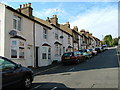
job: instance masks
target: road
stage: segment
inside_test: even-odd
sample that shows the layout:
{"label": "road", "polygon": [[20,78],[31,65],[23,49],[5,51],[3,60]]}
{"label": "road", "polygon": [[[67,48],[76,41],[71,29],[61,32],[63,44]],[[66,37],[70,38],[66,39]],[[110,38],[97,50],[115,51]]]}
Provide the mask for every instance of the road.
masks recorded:
{"label": "road", "polygon": [[75,90],[75,88],[116,88],[116,90],[117,90],[118,86],[118,59],[116,54],[116,50],[115,49],[111,49],[104,52],[100,53],[96,56],[86,61],[79,64],[69,65],[62,65],[62,64],[55,67],[51,69],[37,74],[34,79],[31,90],[38,90],[46,88],[50,90],[56,90],[60,88],[69,89]]}

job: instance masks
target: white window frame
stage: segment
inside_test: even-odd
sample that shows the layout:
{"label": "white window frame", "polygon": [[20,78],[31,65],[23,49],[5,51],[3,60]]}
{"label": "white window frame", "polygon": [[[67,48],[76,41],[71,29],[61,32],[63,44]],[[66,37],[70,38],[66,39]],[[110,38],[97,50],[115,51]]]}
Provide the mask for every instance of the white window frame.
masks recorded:
{"label": "white window frame", "polygon": [[43,39],[47,39],[48,37],[48,30],[45,28],[43,28]]}
{"label": "white window frame", "polygon": [[51,59],[51,47],[48,47],[48,59],[52,60]]}
{"label": "white window frame", "polygon": [[[21,31],[21,17],[20,17],[16,15],[14,15],[13,20],[13,29],[17,31]],[[14,27],[14,20],[16,20],[16,27]],[[20,25],[19,26],[19,24],[20,24]]]}
{"label": "white window frame", "polygon": [[55,35],[55,39],[57,39],[58,41],[59,37],[59,36],[56,32]]}
{"label": "white window frame", "polygon": [[57,44],[55,44],[55,56],[58,56],[62,54],[62,50],[61,45]]}
{"label": "white window frame", "polygon": [[71,44],[71,40],[69,34],[68,37],[68,44]]}
{"label": "white window frame", "polygon": [[[10,51],[10,55],[11,59],[25,59],[25,41],[17,39],[11,39]],[[11,51],[12,47],[17,47],[17,58],[12,58],[12,52]],[[20,52],[19,48],[24,48],[24,58],[20,58],[19,55],[20,57]],[[12,45],[12,41],[16,41],[16,45]],[[20,46],[20,44],[19,46],[20,42],[23,42],[24,46]]]}
{"label": "white window frame", "polygon": [[[42,57],[40,57],[44,60],[51,60],[51,47],[47,46],[42,46]],[[46,58],[43,58],[43,54],[45,53],[46,54]],[[44,48],[46,49],[44,53],[43,47]],[[49,51],[50,48],[50,53]],[[49,57],[50,54],[50,59]]]}

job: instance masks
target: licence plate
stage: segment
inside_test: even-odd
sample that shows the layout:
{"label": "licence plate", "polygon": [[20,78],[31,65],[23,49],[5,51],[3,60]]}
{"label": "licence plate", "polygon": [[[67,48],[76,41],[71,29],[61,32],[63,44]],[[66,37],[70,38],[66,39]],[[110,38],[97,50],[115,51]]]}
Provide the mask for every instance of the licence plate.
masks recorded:
{"label": "licence plate", "polygon": [[70,59],[70,57],[65,57],[65,59]]}

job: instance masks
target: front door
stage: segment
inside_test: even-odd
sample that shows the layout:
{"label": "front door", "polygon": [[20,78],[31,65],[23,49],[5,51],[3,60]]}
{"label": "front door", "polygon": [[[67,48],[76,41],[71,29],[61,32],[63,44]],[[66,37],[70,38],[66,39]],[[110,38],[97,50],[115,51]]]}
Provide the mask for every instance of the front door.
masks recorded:
{"label": "front door", "polygon": [[38,54],[39,52],[38,51],[39,47],[36,47],[36,67],[38,67]]}
{"label": "front door", "polygon": [[27,51],[27,58],[26,62],[27,66],[32,66],[33,65],[32,60],[32,47],[30,46],[28,46]]}

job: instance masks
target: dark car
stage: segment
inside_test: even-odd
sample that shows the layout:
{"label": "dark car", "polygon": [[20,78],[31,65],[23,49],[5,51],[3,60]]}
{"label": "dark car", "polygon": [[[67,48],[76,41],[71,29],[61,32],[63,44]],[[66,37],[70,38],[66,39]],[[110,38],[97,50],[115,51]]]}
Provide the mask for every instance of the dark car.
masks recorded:
{"label": "dark car", "polygon": [[102,51],[98,46],[96,49],[95,47],[95,51],[97,51],[99,53],[103,52]]}
{"label": "dark car", "polygon": [[24,67],[19,64],[17,64],[10,60],[4,57],[1,57],[0,55],[0,72],[2,76],[2,89],[5,90],[3,89],[7,90],[6,89],[8,90],[8,88],[20,88],[29,89],[31,86],[33,79],[33,71],[31,69]]}
{"label": "dark car", "polygon": [[82,53],[78,51],[73,51],[75,52],[68,52],[63,54],[61,62],[64,64],[71,63],[79,63],[85,60],[85,58],[82,54]]}

